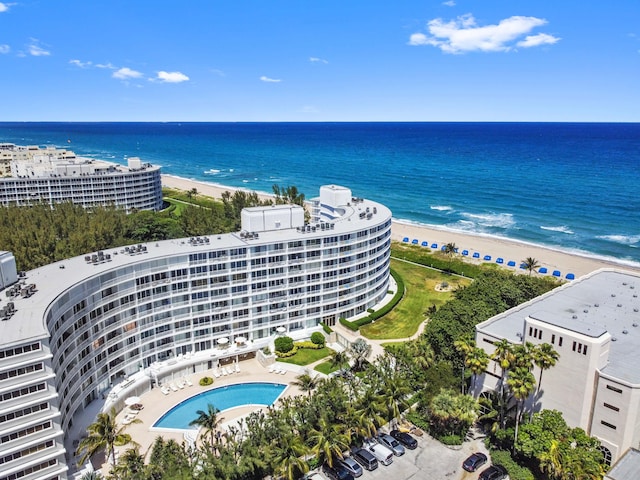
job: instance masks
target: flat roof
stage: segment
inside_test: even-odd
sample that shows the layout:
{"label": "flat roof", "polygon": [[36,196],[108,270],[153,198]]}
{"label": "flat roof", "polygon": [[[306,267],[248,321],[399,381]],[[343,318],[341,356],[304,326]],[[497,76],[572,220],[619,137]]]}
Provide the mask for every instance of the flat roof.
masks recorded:
{"label": "flat roof", "polygon": [[640,451],[631,447],[614,465],[607,473],[604,478],[607,480],[636,480],[640,471]]}
{"label": "flat roof", "polygon": [[[49,336],[44,319],[46,310],[51,303],[65,291],[77,284],[94,276],[98,276],[108,271],[140,262],[219,249],[249,247],[295,240],[321,238],[348,233],[391,218],[391,211],[383,205],[372,201],[364,200],[356,205],[345,206],[345,214],[333,221],[335,227],[330,230],[321,230],[306,232],[299,232],[294,228],[260,232],[259,238],[242,238],[239,232],[198,237],[202,239],[208,238],[209,242],[192,242],[188,238],[142,243],[147,252],[126,253],[123,246],[103,250],[104,254],[110,254],[111,260],[100,263],[87,263],[85,256],[97,253],[92,252],[57,262],[26,272],[26,277],[19,279],[27,285],[36,284],[36,290],[32,296],[25,298],[17,297],[9,300],[4,293],[0,299],[0,307],[5,306],[8,301],[14,301],[16,312],[11,318],[0,322],[0,346],[42,338]],[[358,215],[369,207],[377,207],[377,212],[369,219]]]}
{"label": "flat roof", "polygon": [[494,317],[478,325],[477,330],[499,338],[504,338],[513,343],[521,343],[524,322],[527,317],[592,338],[598,338],[607,333],[612,337],[608,363],[600,372],[612,377],[634,384],[640,384],[640,341],[640,274],[613,269],[601,269],[557,288],[543,295]]}

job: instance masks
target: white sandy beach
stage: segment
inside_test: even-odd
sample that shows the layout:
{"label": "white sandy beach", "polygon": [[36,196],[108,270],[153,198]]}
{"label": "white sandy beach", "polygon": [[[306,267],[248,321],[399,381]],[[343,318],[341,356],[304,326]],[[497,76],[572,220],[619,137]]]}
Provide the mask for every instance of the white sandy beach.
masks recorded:
{"label": "white sandy beach", "polygon": [[[442,230],[421,226],[402,223],[394,221],[392,228],[392,240],[401,241],[407,237],[411,243],[415,238],[421,245],[424,240],[430,244],[437,243],[439,247],[447,243],[455,243],[461,253],[465,249],[469,251],[468,261],[475,261],[471,258],[474,252],[479,252],[481,261],[485,255],[490,255],[493,263],[499,257],[504,259],[504,268],[511,259],[516,263],[516,267],[510,269],[519,271],[518,266],[525,257],[532,257],[537,259],[540,265],[548,269],[548,276],[555,270],[561,271],[561,278],[565,278],[568,273],[573,273],[576,278],[601,268],[618,268],[627,270],[640,271],[640,268],[607,261],[592,257],[568,253],[543,247],[510,240]],[[163,186],[187,191],[196,188],[199,194],[220,199],[223,192],[239,190],[234,188],[170,176],[162,175]],[[269,198],[269,195],[259,195],[263,198]]]}

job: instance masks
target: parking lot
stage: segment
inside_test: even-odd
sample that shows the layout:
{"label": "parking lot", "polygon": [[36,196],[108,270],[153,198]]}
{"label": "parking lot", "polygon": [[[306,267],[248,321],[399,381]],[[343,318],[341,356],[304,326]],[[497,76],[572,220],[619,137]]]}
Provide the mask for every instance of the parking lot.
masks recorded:
{"label": "parking lot", "polygon": [[431,480],[476,480],[480,472],[470,473],[462,469],[462,461],[473,452],[482,452],[489,455],[481,439],[466,442],[460,447],[446,447],[425,434],[421,437],[415,437],[418,441],[418,447],[414,450],[407,449],[403,456],[393,458],[393,463],[388,466],[379,465],[377,469],[372,471],[365,471],[359,480],[414,480],[418,479]]}

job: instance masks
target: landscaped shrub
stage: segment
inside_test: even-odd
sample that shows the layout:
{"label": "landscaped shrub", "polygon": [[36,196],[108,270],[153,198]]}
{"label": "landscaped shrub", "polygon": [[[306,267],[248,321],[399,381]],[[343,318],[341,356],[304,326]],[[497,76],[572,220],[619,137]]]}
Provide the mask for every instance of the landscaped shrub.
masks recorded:
{"label": "landscaped shrub", "polygon": [[319,323],[322,327],[324,332],[328,335],[330,335],[333,331],[333,330],[330,326],[323,322]]}
{"label": "landscaped shrub", "polygon": [[318,349],[324,348],[324,344],[317,344],[313,342],[309,341],[299,341],[301,342],[297,342],[294,344],[297,348]]}
{"label": "landscaped shrub", "polygon": [[323,334],[319,332],[313,332],[310,338],[311,342],[312,342],[317,345],[324,345],[325,343],[325,338]]}
{"label": "landscaped shrub", "polygon": [[462,445],[463,441],[462,437],[458,435],[444,435],[446,436],[439,437],[438,440],[445,445],[449,445],[451,446],[458,445]]}
{"label": "landscaped shrub", "polygon": [[199,385],[202,386],[208,386],[213,384],[214,380],[212,377],[210,377],[204,376],[206,377],[202,377],[199,381]]}
{"label": "landscaped shrub", "polygon": [[277,351],[275,352],[277,357],[280,358],[286,358],[294,356],[297,352],[298,351],[298,347],[294,345],[292,349],[287,352],[281,352]]}
{"label": "landscaped shrub", "polygon": [[294,345],[293,339],[287,336],[283,336],[275,339],[274,343],[275,347],[276,353],[286,353],[292,350]]}
{"label": "landscaped shrub", "polygon": [[512,459],[511,455],[508,451],[500,450],[493,450],[490,452],[492,464],[499,464],[505,467],[511,480],[533,480],[536,478],[528,468],[517,463]]}

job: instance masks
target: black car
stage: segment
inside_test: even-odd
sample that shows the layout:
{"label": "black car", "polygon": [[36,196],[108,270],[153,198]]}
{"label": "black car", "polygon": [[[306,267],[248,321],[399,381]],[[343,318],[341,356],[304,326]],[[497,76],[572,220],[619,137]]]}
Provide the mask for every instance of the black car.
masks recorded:
{"label": "black car", "polygon": [[500,465],[493,465],[486,469],[479,475],[478,480],[502,480],[506,479],[508,475],[506,469]]}
{"label": "black car", "polygon": [[487,456],[482,453],[476,452],[471,455],[465,459],[462,465],[463,469],[469,472],[475,472],[476,470],[487,462]]}
{"label": "black car", "polygon": [[416,449],[418,444],[417,440],[408,433],[397,430],[391,430],[390,435],[401,443],[406,447],[410,449]]}
{"label": "black car", "polygon": [[354,480],[354,476],[342,465],[338,462],[334,460],[333,466],[329,466],[328,463],[324,463],[322,467],[323,473],[331,480]]}

